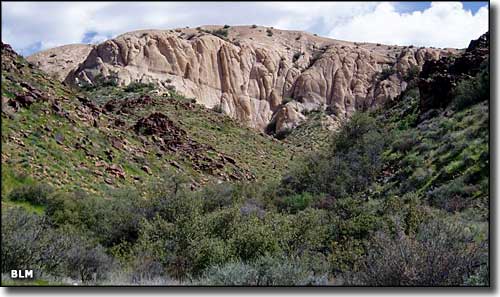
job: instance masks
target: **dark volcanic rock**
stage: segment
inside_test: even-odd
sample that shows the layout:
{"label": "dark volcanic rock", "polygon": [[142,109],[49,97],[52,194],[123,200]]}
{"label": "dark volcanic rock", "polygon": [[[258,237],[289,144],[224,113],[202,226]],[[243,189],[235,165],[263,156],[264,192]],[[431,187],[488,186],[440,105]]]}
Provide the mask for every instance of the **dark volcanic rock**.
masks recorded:
{"label": "dark volcanic rock", "polygon": [[423,114],[432,109],[439,108],[445,108],[451,101],[454,89],[459,81],[476,75],[480,70],[481,65],[489,56],[489,31],[478,39],[472,41],[466,51],[460,56],[455,58],[451,57],[445,57],[438,60],[431,60],[426,62],[423,66],[419,79],[418,86],[420,94],[420,113]]}

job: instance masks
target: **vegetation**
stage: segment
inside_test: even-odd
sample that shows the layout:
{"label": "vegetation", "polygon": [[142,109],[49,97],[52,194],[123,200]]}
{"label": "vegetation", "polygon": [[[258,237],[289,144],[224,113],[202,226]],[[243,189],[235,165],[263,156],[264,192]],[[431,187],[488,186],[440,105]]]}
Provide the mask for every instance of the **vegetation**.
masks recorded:
{"label": "vegetation", "polygon": [[388,79],[390,76],[396,73],[394,68],[388,67],[384,67],[386,68],[383,68],[379,76],[380,81]]}
{"label": "vegetation", "polygon": [[[325,127],[328,119],[322,111],[309,112],[307,120],[280,141],[257,133],[214,111],[202,107],[172,91],[159,95],[153,93],[149,85],[137,84],[124,88],[110,84],[81,93],[48,80],[34,69],[31,73],[19,58],[21,71],[13,70],[2,84],[2,96],[13,99],[22,81],[61,100],[56,109],[51,101],[41,101],[15,111],[2,113],[2,283],[23,284],[6,278],[8,271],[28,266],[37,272],[32,285],[60,284],[197,285],[397,285],[410,286],[489,285],[488,232],[489,208],[489,126],[487,85],[489,74],[485,67],[477,77],[459,82],[451,106],[424,120],[419,115],[419,91],[412,86],[382,109],[356,113],[333,132]],[[98,118],[87,119],[81,109],[93,106],[106,110]],[[151,121],[158,125],[142,127]]]}

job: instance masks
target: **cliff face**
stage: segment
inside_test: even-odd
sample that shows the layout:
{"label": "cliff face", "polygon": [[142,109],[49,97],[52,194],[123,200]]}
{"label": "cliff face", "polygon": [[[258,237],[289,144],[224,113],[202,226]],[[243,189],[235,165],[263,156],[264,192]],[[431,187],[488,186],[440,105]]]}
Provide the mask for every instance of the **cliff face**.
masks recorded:
{"label": "cliff face", "polygon": [[391,46],[376,44],[343,42],[296,31],[286,31],[260,27],[244,26],[225,28],[214,25],[196,29],[152,30],[131,32],[95,46],[80,64],[69,72],[64,79],[68,84],[93,84],[99,79],[113,79],[121,85],[126,85],[136,81],[156,83],[166,89],[175,87],[177,91],[208,107],[216,106],[232,117],[252,127],[262,130],[269,126],[273,126],[272,134],[296,127],[306,116],[307,111],[320,109],[327,110],[329,115],[337,121],[349,116],[357,109],[369,108],[395,97],[406,88],[405,78],[415,69],[420,70],[425,61],[456,53],[456,50]]}

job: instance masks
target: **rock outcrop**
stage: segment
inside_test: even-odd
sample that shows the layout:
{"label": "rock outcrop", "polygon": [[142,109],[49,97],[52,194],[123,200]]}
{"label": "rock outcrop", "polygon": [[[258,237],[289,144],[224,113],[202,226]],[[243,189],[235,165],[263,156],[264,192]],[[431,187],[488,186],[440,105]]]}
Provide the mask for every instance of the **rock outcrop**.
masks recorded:
{"label": "rock outcrop", "polygon": [[[455,54],[457,50],[390,46],[378,44],[345,42],[321,37],[298,31],[287,31],[261,27],[247,26],[230,27],[225,29],[219,26],[207,26],[195,29],[157,30],[138,31],[124,34],[95,46],[78,66],[68,73],[64,79],[68,84],[92,84],[103,78],[112,78],[122,85],[127,85],[133,82],[154,82],[166,89],[174,89],[208,107],[216,107],[232,117],[252,127],[263,130],[272,122],[275,133],[295,127],[305,118],[308,111],[321,109],[328,110],[331,117],[340,120],[351,115],[357,109],[371,107],[396,97],[406,86],[405,77],[415,67],[420,69],[425,61]],[[31,61],[39,59],[32,55]],[[67,73],[60,72],[60,78]]]}
{"label": "rock outcrop", "polygon": [[475,76],[480,70],[482,64],[489,58],[489,31],[476,40],[472,40],[466,50],[462,55],[455,57],[444,57],[440,59],[427,61],[423,66],[418,85],[420,96],[420,111],[422,114],[432,109],[446,107],[451,101],[453,97],[453,91],[459,81],[468,78]]}
{"label": "rock outcrop", "polygon": [[88,44],[70,44],[36,53],[26,58],[30,62],[34,64],[47,73],[54,75],[58,80],[63,81],[71,71],[75,69],[86,59],[93,48],[93,46]]}

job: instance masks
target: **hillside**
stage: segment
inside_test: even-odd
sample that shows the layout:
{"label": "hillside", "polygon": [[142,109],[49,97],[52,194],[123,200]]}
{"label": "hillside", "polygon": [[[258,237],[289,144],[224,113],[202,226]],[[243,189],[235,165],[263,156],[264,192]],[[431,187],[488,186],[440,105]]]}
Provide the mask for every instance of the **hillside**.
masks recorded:
{"label": "hillside", "polygon": [[245,127],[219,112],[207,109],[173,92],[158,96],[150,85],[138,85],[136,89],[115,87],[111,85],[83,92],[71,89],[52,79],[17,55],[6,45],[2,45],[2,155],[3,179],[2,194],[7,194],[19,176],[26,175],[54,186],[69,189],[79,188],[93,192],[102,192],[108,189],[129,185],[140,186],[168,171],[183,173],[191,178],[193,187],[210,182],[234,180],[257,180],[279,176],[292,155],[299,151],[294,145],[282,143],[268,136]]}
{"label": "hillside", "polygon": [[[208,26],[167,30],[143,30],[126,33],[97,45],[85,56],[86,52],[60,47],[28,57],[31,62],[41,65],[42,69],[63,78],[68,85],[96,84],[101,80],[112,80],[123,86],[136,82],[155,83],[163,89],[175,88],[179,93],[209,108],[216,107],[234,119],[258,130],[279,134],[300,124],[310,111],[327,109],[329,117],[338,123],[358,110],[375,107],[398,96],[406,87],[408,79],[417,73],[425,61],[455,54],[459,50],[347,42],[321,37],[306,32],[281,30],[272,27],[249,26]],[[73,55],[72,61],[84,61],[69,72],[65,59],[58,61],[59,58],[69,54]],[[61,63],[59,69],[53,67]]]}
{"label": "hillside", "polygon": [[[151,40],[161,35],[178,47],[188,41],[212,42],[233,53],[225,40],[239,37],[255,38],[263,47],[268,37],[283,34],[275,40],[285,42],[298,33],[272,31],[272,35],[260,27],[227,28],[227,36],[215,37],[216,33],[198,32],[203,36],[186,38],[188,30],[134,32],[96,46],[82,64],[67,77],[88,76],[90,82],[68,88],[19,56],[8,45],[2,44],[2,284],[53,285],[78,283],[80,285],[331,286],[490,286],[490,130],[489,32],[472,41],[466,50],[422,60],[417,69],[403,76],[405,87],[371,107],[360,107],[346,117],[335,117],[332,109],[290,112],[286,106],[298,106],[303,103],[293,99],[277,106],[283,110],[282,119],[275,114],[262,132],[249,127],[247,122],[228,116],[221,105],[208,108],[197,99],[183,96],[169,82],[164,89],[151,81],[123,83],[130,65],[107,63],[119,56],[104,49],[121,48],[119,41],[148,42],[142,53],[155,48]],[[376,60],[365,61],[380,79],[370,87],[402,86],[401,72],[381,71]],[[32,267],[36,272],[36,280],[12,281],[6,274],[17,267]],[[334,41],[330,48],[334,53],[317,66],[337,60],[339,47],[345,46],[345,56],[382,45],[362,45],[368,49],[348,49],[346,45]],[[102,74],[110,69],[122,71],[117,80]],[[316,36],[299,37],[312,42],[331,42]],[[417,57],[430,49],[406,49]],[[92,63],[101,59],[105,63],[95,68]],[[312,72],[293,84],[310,77],[317,80]],[[336,97],[344,89],[331,90]],[[169,66],[183,60],[180,55]],[[288,121],[300,120],[290,127]]]}

